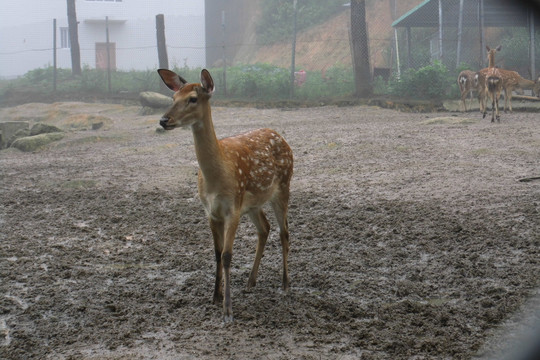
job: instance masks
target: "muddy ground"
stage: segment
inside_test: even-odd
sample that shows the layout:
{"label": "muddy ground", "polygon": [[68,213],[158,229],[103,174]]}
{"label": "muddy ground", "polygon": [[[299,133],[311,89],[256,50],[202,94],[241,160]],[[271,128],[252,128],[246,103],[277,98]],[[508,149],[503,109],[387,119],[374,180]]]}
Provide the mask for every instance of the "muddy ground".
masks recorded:
{"label": "muddy ground", "polygon": [[[137,106],[74,103],[36,104],[0,109],[1,120],[43,121],[63,127],[67,132],[64,139],[30,154],[11,149],[0,151],[1,190],[0,239],[0,359],[467,359],[482,356],[490,357],[504,349],[506,333],[496,341],[490,340],[501,325],[511,321],[539,291],[540,180],[519,181],[540,176],[540,120],[537,113],[503,114],[501,124],[493,124],[476,113],[405,113],[368,106],[267,109],[214,107],[215,128],[220,138],[258,127],[271,127],[283,134],[295,153],[289,220],[291,233],[290,272],[292,287],[287,295],[281,291],[281,251],[274,214],[268,214],[273,226],[255,289],[245,290],[257,240],[254,228],[245,217],[236,236],[232,273],[234,324],[223,325],[220,307],[211,304],[214,278],[214,254],[210,231],[196,191],[197,166],[191,133],[179,129],[165,133],[156,132],[159,115],[141,116]],[[104,123],[98,130],[91,130],[92,118]]]}

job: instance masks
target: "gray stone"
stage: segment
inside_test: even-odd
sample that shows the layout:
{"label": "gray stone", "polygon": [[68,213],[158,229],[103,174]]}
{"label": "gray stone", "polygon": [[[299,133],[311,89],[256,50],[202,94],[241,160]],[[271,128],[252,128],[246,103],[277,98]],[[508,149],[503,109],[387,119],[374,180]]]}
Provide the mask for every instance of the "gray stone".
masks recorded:
{"label": "gray stone", "polygon": [[139,95],[139,100],[142,106],[153,108],[166,108],[172,105],[172,98],[155,92],[141,92]]}
{"label": "gray stone", "polygon": [[11,121],[7,122],[0,122],[0,149],[8,147],[8,142],[12,142],[11,138],[20,130],[27,130],[28,132],[29,127],[29,123],[24,121]]}

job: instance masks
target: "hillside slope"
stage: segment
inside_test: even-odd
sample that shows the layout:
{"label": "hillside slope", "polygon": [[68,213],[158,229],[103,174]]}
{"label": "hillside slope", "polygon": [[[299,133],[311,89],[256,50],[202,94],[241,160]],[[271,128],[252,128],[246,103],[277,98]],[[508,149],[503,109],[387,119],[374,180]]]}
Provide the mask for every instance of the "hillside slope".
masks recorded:
{"label": "hillside slope", "polygon": [[[296,52],[296,60],[297,68],[303,68],[313,71],[320,71],[336,65],[351,66],[350,39],[349,35],[350,23],[350,8],[344,8],[344,10],[321,24],[297,33]],[[368,0],[366,11],[370,49],[371,67],[377,67],[388,68],[392,67],[393,50],[392,5],[393,0]],[[254,36],[255,24],[260,15],[259,9],[254,9],[252,20],[242,40],[242,44],[237,52],[234,60],[236,64],[268,63],[282,67],[289,67],[291,62],[291,40],[265,46],[256,45],[256,37]],[[398,16],[416,6],[421,0],[404,0],[396,4]]]}

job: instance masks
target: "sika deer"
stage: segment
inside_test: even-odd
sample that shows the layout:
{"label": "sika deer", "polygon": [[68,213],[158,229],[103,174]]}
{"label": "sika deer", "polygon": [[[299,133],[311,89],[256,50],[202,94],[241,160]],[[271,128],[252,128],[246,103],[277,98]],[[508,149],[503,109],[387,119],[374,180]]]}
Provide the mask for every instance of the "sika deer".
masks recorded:
{"label": "sika deer", "polygon": [[479,100],[481,104],[480,108],[483,109],[483,118],[485,118],[487,111],[487,106],[483,105],[483,103],[487,93],[492,99],[492,117],[491,121],[494,122],[495,118],[500,122],[500,118],[498,104],[500,94],[503,88],[503,81],[501,71],[495,67],[495,52],[500,51],[501,47],[500,45],[495,49],[491,49],[487,45],[489,67],[481,70],[477,74],[476,80],[481,86],[484,82],[484,90],[479,91]]}
{"label": "sika deer", "polygon": [[214,89],[214,82],[209,72],[205,68],[201,73],[201,83],[188,84],[184,79],[170,70],[160,69],[158,72],[165,84],[174,91],[172,107],[166,112],[160,121],[160,125],[168,131],[178,127],[187,127],[192,130],[197,158],[200,168],[198,176],[198,185],[199,195],[208,216],[214,242],[216,261],[216,279],[213,300],[216,304],[223,301],[223,314],[225,323],[233,320],[231,296],[231,283],[230,270],[235,236],[240,217],[247,213],[257,229],[258,237],[255,259],[248,283],[248,287],[255,286],[259,266],[270,229],[270,225],[262,209],[263,204],[270,202],[279,224],[283,259],[283,289],[288,291],[289,281],[287,260],[289,249],[289,235],[287,218],[290,182],[293,172],[293,154],[287,142],[275,131],[268,129],[259,129],[235,136],[217,140],[214,130],[209,101]]}
{"label": "sika deer", "polygon": [[466,99],[469,94],[472,100],[473,91],[476,90],[474,79],[475,77],[475,72],[468,70],[463,70],[458,76],[458,85],[460,89],[461,95],[461,101],[463,105],[464,111],[467,112]]}
{"label": "sika deer", "polygon": [[[519,73],[515,71],[501,69],[497,69],[498,75],[502,82],[502,88],[505,94],[505,102],[503,110],[506,112],[507,107],[512,113],[512,94],[514,90],[523,95],[523,90],[530,89],[535,93],[535,82],[521,77]],[[476,74],[475,83],[479,85],[479,99],[481,111],[485,113],[485,106],[486,92],[482,89],[487,89],[486,86],[487,73],[491,68],[495,68],[495,53],[501,50],[501,46],[499,46],[495,49],[491,49],[487,45],[489,63],[488,67],[481,70]]]}

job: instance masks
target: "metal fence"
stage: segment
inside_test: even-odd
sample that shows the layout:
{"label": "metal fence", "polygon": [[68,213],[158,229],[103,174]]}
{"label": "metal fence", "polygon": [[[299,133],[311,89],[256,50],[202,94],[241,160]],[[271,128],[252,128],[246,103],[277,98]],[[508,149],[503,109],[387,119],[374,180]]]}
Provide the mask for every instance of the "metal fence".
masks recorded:
{"label": "metal fence", "polygon": [[[409,68],[418,69],[439,60],[453,73],[465,66],[474,70],[485,67],[485,44],[494,47],[502,44],[502,49],[495,59],[500,67],[518,71],[524,78],[534,78],[536,69],[540,69],[540,35],[531,25],[540,23],[531,11],[520,7],[510,10],[508,3],[501,0],[403,0],[366,0],[366,17],[371,81],[384,81]],[[167,38],[167,50],[170,66],[184,69],[206,67],[218,69],[218,86],[226,84],[226,90],[232,88],[231,78],[227,83],[227,69],[253,64],[270,64],[294,75],[294,88],[296,97],[313,97],[323,88],[338,96],[354,92],[353,53],[351,49],[352,37],[364,34],[351,34],[351,19],[350,6],[346,6],[325,21],[298,32],[295,38],[294,68],[291,67],[293,33],[289,39],[269,45],[260,45],[255,34],[256,22],[248,22],[243,33],[235,33],[232,40],[212,45],[211,49],[202,43],[189,43],[190,33]],[[131,28],[129,37],[145,39],[141,44],[129,46],[111,37],[114,44],[114,69],[123,71],[138,70],[154,70],[158,65],[158,53],[154,35],[142,34],[135,23]],[[17,63],[21,57],[31,58],[34,53],[51,52],[50,60],[36,65],[36,68],[52,64],[52,49],[37,49],[25,51],[11,51],[6,47],[0,51],[0,62],[6,66]],[[107,67],[107,61],[103,62],[96,42],[96,47],[81,47],[81,58],[83,65],[90,69]],[[57,66],[70,69],[69,45],[63,32],[59,31]],[[300,19],[308,10],[309,2],[305,1],[296,16]],[[208,59],[208,52],[223,54],[223,58]],[[505,3],[504,7],[498,9],[493,7],[494,3]],[[264,97],[264,88],[259,86],[259,96]],[[143,77],[140,82],[147,83],[149,78]],[[282,95],[289,95],[286,89]]]}

